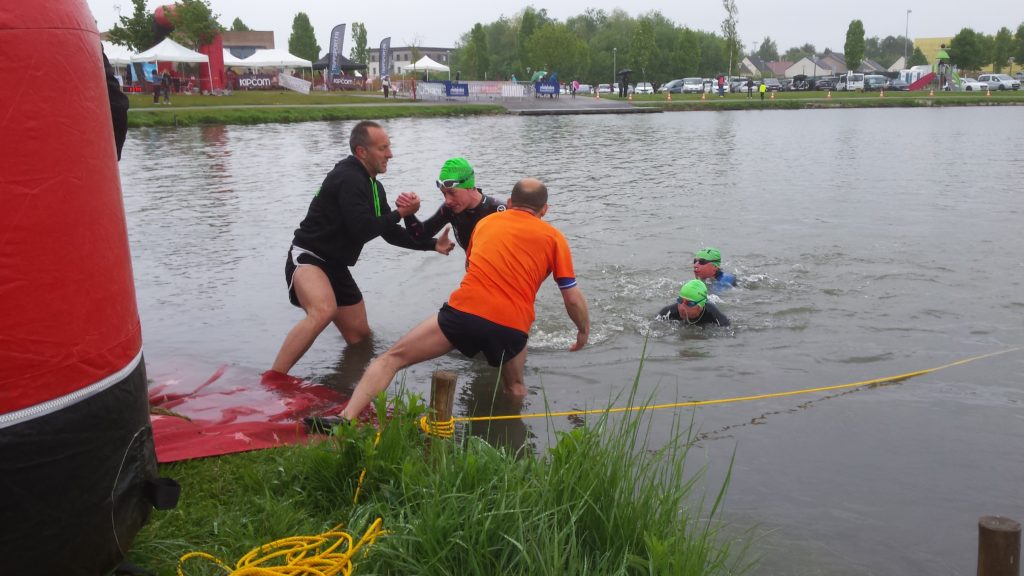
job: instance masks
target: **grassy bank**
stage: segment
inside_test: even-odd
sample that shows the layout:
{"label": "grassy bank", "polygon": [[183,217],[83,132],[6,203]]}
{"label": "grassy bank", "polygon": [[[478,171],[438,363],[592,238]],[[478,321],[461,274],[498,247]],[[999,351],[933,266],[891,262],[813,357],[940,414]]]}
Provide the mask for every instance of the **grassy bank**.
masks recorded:
{"label": "grassy bank", "polygon": [[[726,487],[713,491],[706,501],[700,486],[702,471],[683,471],[691,441],[687,427],[676,422],[672,441],[662,448],[647,446],[648,427],[642,414],[614,422],[605,418],[560,435],[544,456],[510,454],[473,437],[451,440],[426,439],[415,425],[423,404],[403,396],[395,417],[383,425],[378,446],[371,427],[342,427],[328,442],[166,465],[161,473],[176,478],[184,487],[178,509],[156,513],[138,536],[129,559],[162,575],[172,575],[180,555],[196,550],[207,551],[233,565],[248,550],[282,537],[318,534],[340,524],[357,540],[378,516],[385,534],[357,558],[355,574],[565,575],[584,574],[735,574],[743,571],[743,552],[722,539],[717,519]],[[205,561],[188,561],[186,575],[224,573]],[[352,503],[360,472],[367,469],[357,505]]]}
{"label": "grassy bank", "polygon": [[930,96],[925,92],[887,92],[882,96],[876,92],[857,93],[833,92],[830,99],[825,92],[779,92],[773,101],[769,94],[763,102],[757,94],[748,99],[745,94],[728,94],[723,98],[709,94],[704,101],[698,95],[673,94],[670,102],[664,94],[634,96],[633,104],[637,106],[655,106],[670,111],[699,110],[792,109],[877,108],[908,107],[1024,105],[1024,92],[993,92],[990,97],[983,93],[943,92]]}
{"label": "grassy bank", "polygon": [[280,123],[338,120],[384,119],[403,117],[441,117],[500,114],[505,112],[504,107],[491,105],[470,105],[397,104],[391,105],[319,107],[281,107],[259,106],[236,108],[225,108],[159,109],[152,111],[141,110],[128,114],[128,127],[177,126]]}
{"label": "grassy bank", "polygon": [[502,106],[459,104],[426,104],[406,99],[384,99],[371,93],[314,93],[307,95],[290,92],[236,92],[228,96],[172,95],[171,105],[153,104],[151,95],[129,94],[130,106],[128,120],[129,127],[213,125],[240,124],[282,123],[335,120],[383,119],[402,117],[438,117],[497,114],[506,112]]}

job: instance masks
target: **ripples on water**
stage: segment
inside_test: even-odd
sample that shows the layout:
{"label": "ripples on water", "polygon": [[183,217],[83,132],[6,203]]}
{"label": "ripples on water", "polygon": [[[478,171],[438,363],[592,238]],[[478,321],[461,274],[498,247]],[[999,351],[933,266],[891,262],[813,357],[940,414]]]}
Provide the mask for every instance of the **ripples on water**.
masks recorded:
{"label": "ripples on water", "polygon": [[[545,390],[528,401],[527,411],[605,406],[632,384],[645,348],[640,397],[660,401],[730,397],[843,383],[921,369],[1024,343],[1021,240],[1024,109],[994,108],[699,113],[528,118],[406,119],[386,122],[396,153],[383,180],[391,200],[404,189],[420,192],[427,215],[441,204],[433,180],[446,157],[469,157],[485,192],[506,197],[517,179],[531,175],[547,182],[551,193],[548,219],[570,239],[580,285],[589,299],[594,330],[588,349],[567,353],[575,334],[553,282],[542,287],[528,364],[527,383]],[[300,313],[287,303],[282,265],[291,236],[324,176],[346,153],[350,122],[130,131],[121,167],[148,362],[157,367],[187,359],[265,369]],[[963,491],[1007,495],[1015,489],[995,481],[984,490],[968,490],[976,470],[987,469],[1019,483],[1024,459],[997,455],[984,438],[998,437],[1000,446],[1018,446],[1024,438],[1019,412],[1024,361],[1018,353],[883,388],[718,407],[700,411],[695,424],[710,437],[737,439],[739,450],[731,497],[736,513],[796,535],[796,549],[819,536],[799,531],[809,509],[816,525],[854,550],[872,549],[891,573],[936,572],[904,559],[905,552],[843,532],[846,521],[813,511],[848,501],[872,518],[854,523],[862,532],[881,518],[927,526],[946,520],[921,511],[916,485],[900,489],[903,478],[942,478],[958,492],[941,503],[965,517],[1024,509],[995,510]],[[462,277],[462,251],[449,257],[404,251],[377,241],[368,245],[353,272],[364,292],[378,352],[439,306]],[[714,298],[734,323],[731,329],[703,330],[650,321],[691,275],[692,254],[707,244],[721,248],[726,269],[741,278],[741,287]],[[453,355],[408,370],[406,384],[424,394],[431,369],[454,369],[463,376],[457,403],[464,414],[507,410],[500,398],[493,402],[495,373],[482,362]],[[366,358],[345,357],[340,337],[328,329],[298,367],[297,373],[342,387],[351,385]],[[523,441],[544,430],[515,421],[475,432]],[[922,549],[936,558],[971,545],[959,536]],[[889,493],[861,493],[884,480]]]}

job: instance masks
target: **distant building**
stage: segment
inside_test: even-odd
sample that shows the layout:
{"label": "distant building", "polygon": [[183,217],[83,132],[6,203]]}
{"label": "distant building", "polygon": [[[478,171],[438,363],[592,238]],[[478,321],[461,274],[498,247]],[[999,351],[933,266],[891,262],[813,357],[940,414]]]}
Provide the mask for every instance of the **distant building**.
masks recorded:
{"label": "distant building", "polygon": [[226,31],[221,33],[222,37],[223,47],[236,57],[242,59],[249,57],[258,49],[271,49],[275,48],[274,37],[273,31]]}
{"label": "distant building", "polygon": [[766,62],[765,64],[772,77],[784,77],[786,74],[786,70],[794,64],[792,62],[784,61],[774,61],[770,62]]}
{"label": "distant building", "polygon": [[842,53],[830,52],[828,51],[817,60],[817,63],[829,69],[834,73],[842,74],[848,71],[845,57]]}
{"label": "distant building", "polygon": [[[402,67],[413,63],[413,47],[397,47],[391,46],[391,69],[384,74],[398,75],[402,73]],[[440,64],[449,66],[451,54],[455,48],[425,47],[416,47],[420,58],[427,56]],[[371,78],[381,76],[379,58],[380,60],[379,48],[370,48],[368,52],[369,61],[368,66],[368,73]]]}
{"label": "distant building", "polygon": [[750,55],[745,57],[744,57],[740,64],[740,74],[750,76],[761,76],[764,74],[765,64],[757,55]]}
{"label": "distant building", "polygon": [[788,78],[792,78],[798,75],[804,75],[810,77],[829,76],[837,73],[830,65],[821,59],[804,57],[789,66],[784,72],[784,76]]}
{"label": "distant building", "polygon": [[944,45],[948,48],[950,47],[953,39],[952,37],[939,37],[937,38],[917,38],[912,40],[913,46],[908,56],[913,55],[913,48],[917,48],[921,50],[929,64],[935,64],[936,54],[942,49],[941,46]]}
{"label": "distant building", "polygon": [[906,68],[906,62],[903,56],[900,56],[888,69],[888,71],[893,72],[897,72]]}

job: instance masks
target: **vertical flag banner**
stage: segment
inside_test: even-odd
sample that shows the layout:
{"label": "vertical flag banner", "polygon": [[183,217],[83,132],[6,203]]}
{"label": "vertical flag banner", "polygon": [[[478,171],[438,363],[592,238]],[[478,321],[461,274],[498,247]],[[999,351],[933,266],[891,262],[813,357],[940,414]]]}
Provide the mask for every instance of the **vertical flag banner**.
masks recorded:
{"label": "vertical flag banner", "polygon": [[346,24],[342,23],[334,27],[331,33],[330,40],[330,53],[329,64],[330,74],[331,78],[339,76],[341,60],[343,56],[343,46],[346,28]]}
{"label": "vertical flag banner", "polygon": [[379,51],[379,74],[382,78],[386,76],[390,76],[391,68],[391,52],[390,45],[391,37],[387,37],[381,41]]}

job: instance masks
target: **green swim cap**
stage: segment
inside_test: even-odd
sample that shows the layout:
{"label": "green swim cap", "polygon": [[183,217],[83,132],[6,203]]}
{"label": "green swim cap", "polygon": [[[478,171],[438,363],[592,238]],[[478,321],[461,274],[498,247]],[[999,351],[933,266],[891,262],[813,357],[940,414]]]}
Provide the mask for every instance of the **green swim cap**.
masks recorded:
{"label": "green swim cap", "polygon": [[700,259],[704,259],[713,262],[717,265],[720,265],[721,261],[721,255],[719,250],[711,247],[707,247],[696,253],[695,258]]}
{"label": "green swim cap", "polygon": [[679,292],[679,297],[697,303],[703,308],[707,300],[707,287],[703,280],[695,279],[684,283]]}
{"label": "green swim cap", "polygon": [[468,189],[475,188],[475,177],[473,168],[465,158],[459,157],[455,157],[447,160],[442,167],[438,179],[438,183],[439,187],[452,188],[461,188]]}

